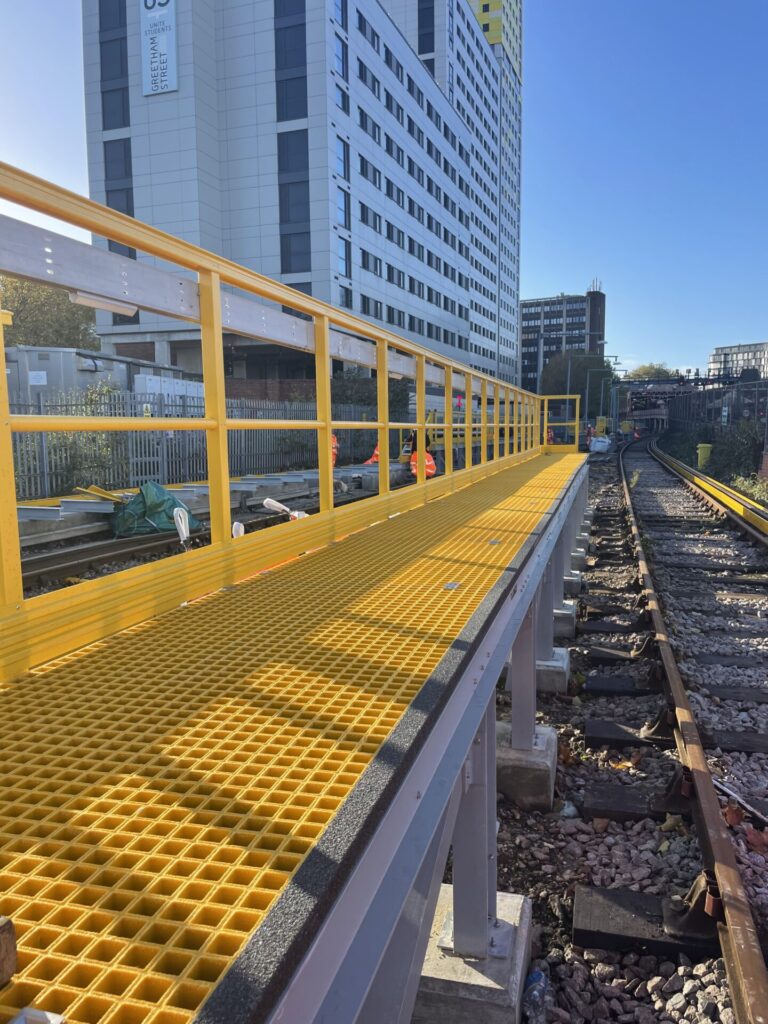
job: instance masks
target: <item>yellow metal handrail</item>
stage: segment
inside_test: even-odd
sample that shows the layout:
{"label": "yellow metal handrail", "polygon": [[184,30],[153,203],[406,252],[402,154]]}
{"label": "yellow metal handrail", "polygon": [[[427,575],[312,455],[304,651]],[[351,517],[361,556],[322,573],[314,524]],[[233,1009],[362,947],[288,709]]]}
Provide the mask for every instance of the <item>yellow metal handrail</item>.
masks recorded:
{"label": "yellow metal handrail", "polygon": [[[0,631],[4,641],[0,655],[0,681],[15,677],[37,663],[53,658],[272,565],[472,482],[545,450],[547,400],[481,373],[364,320],[136,220],[0,162],[0,197],[195,272],[198,280],[205,417],[162,420],[148,418],[10,415],[2,334],[11,316],[0,312]],[[167,559],[82,583],[76,588],[23,598],[12,442],[13,432],[58,431],[149,431],[164,429],[206,432],[212,544],[189,552],[183,559]],[[235,419],[227,417],[222,334],[222,283],[301,312],[313,318],[316,380],[316,418],[311,420]],[[227,441],[229,430],[316,430],[318,442],[319,514],[233,540]],[[377,419],[347,423],[332,420],[330,336],[331,326],[361,337],[375,344],[377,379]],[[335,429],[376,429],[380,451],[378,496],[334,509],[332,436]],[[452,443],[445,446],[445,472],[427,480],[425,455],[427,363],[444,375],[444,422],[433,425],[464,444],[464,468],[455,469]],[[416,422],[407,424],[389,421],[388,367],[390,352],[405,354],[415,361]],[[414,484],[390,494],[389,431],[400,426],[417,432],[416,480]],[[457,381],[463,381],[465,398],[463,422],[454,420],[453,393]],[[480,394],[479,420],[475,423],[472,408],[475,395]],[[558,451],[575,451],[575,445],[556,445]],[[489,397],[493,398],[493,415],[489,418]],[[480,459],[473,459],[477,438]]]}

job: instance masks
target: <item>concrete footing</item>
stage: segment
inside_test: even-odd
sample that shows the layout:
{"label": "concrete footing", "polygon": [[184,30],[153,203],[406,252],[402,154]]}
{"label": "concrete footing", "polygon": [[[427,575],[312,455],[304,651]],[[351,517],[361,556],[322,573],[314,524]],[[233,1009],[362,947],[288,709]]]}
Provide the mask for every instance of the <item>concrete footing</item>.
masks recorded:
{"label": "concrete footing", "polygon": [[573,638],[576,632],[577,600],[564,600],[562,607],[554,610],[554,635],[556,639]]}
{"label": "concrete footing", "polygon": [[570,663],[570,652],[565,648],[553,648],[553,658],[536,662],[536,669],[537,691],[545,693],[566,693],[567,689]]}
{"label": "concrete footing", "polygon": [[[527,897],[508,893],[497,893],[497,921],[511,927],[511,943],[505,956],[493,955],[484,959],[464,958],[452,954],[438,945],[447,919],[452,911],[452,886],[442,884],[411,1024],[520,1024],[522,995],[530,958],[532,914],[532,903]],[[503,951],[504,946],[496,947],[496,953]]]}
{"label": "concrete footing", "polygon": [[574,570],[583,571],[586,567],[587,550],[586,547],[575,547],[571,554],[571,564]]}
{"label": "concrete footing", "polygon": [[582,584],[582,572],[573,570],[565,574],[564,579],[564,592],[569,597],[578,597],[581,592]]}
{"label": "concrete footing", "polygon": [[513,749],[510,745],[510,725],[502,721],[496,725],[497,744],[496,748],[497,790],[523,810],[552,810],[557,762],[557,734],[555,729],[547,726],[535,726],[533,748],[529,750]]}

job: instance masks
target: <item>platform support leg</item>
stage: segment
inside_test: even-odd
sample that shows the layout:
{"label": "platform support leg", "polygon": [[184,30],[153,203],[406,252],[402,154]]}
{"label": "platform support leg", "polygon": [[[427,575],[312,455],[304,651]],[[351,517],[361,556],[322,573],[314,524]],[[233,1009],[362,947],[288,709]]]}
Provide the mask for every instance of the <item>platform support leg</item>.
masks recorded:
{"label": "platform support leg", "polygon": [[510,720],[497,722],[497,785],[499,792],[523,809],[550,810],[553,802],[557,757],[557,736],[554,728],[536,725],[536,613],[533,605],[527,612],[513,646],[507,672],[506,688],[511,698]]}
{"label": "platform support leg", "polygon": [[462,790],[453,837],[453,886],[442,884],[413,1017],[414,1024],[465,1024],[469,1020],[481,1020],[490,1024],[508,1024],[520,1021],[522,992],[530,955],[532,902],[524,896],[497,892],[496,833],[495,703],[492,699],[471,747],[460,782]]}
{"label": "platform support leg", "polygon": [[553,575],[554,625],[554,634],[556,638],[571,638],[575,636],[577,605],[576,601],[565,597],[568,562],[566,549],[568,541],[564,528],[560,535],[552,557]]}
{"label": "platform support leg", "polygon": [[385,953],[370,987],[358,1019],[363,1024],[410,1024],[421,979],[422,969],[433,925],[445,865],[450,847],[461,791],[461,780],[459,780],[439,827],[436,831],[414,885],[392,934]]}
{"label": "platform support leg", "polygon": [[[462,956],[483,957],[487,955],[489,935],[489,919],[495,916],[496,872],[495,839],[496,805],[496,787],[495,768],[489,772],[495,749],[495,706],[489,705],[480,728],[474,738],[464,770],[464,788],[458,812],[453,843],[453,948],[455,953]],[[488,842],[491,833],[493,837],[492,846]]]}
{"label": "platform support leg", "polygon": [[550,558],[537,594],[536,603],[536,665],[537,689],[541,692],[566,693],[569,671],[569,651],[565,648],[554,648],[554,591],[553,587],[554,571],[553,559]]}
{"label": "platform support leg", "polygon": [[570,560],[570,569],[581,572],[586,566],[587,547],[582,543],[581,530],[584,505],[584,493],[582,488],[580,487],[570,511],[564,529],[569,540]]}

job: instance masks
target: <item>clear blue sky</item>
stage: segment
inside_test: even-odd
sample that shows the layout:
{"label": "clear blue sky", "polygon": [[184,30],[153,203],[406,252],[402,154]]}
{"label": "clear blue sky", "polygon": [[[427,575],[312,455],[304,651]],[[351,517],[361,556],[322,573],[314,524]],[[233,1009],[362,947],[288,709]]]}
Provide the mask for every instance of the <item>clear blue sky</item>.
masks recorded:
{"label": "clear blue sky", "polygon": [[[596,275],[607,293],[607,350],[622,357],[626,366],[645,360],[666,361],[674,367],[703,366],[714,344],[768,339],[768,60],[768,0],[525,0],[522,298],[585,289]],[[5,44],[0,65],[0,158],[87,194],[79,0],[0,0],[0,18]]]}

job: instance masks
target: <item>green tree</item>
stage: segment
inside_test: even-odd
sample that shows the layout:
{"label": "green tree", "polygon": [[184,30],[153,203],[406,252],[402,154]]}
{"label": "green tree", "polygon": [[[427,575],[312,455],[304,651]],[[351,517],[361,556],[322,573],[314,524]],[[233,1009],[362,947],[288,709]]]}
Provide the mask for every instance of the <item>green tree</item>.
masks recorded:
{"label": "green tree", "polygon": [[23,344],[37,346],[48,346],[99,349],[101,344],[95,333],[95,314],[92,308],[72,303],[65,289],[43,285],[15,278],[0,276],[0,307],[13,313],[13,326],[5,328],[5,345]]}
{"label": "green tree", "polygon": [[588,417],[593,418],[599,414],[600,404],[601,380],[603,392],[603,411],[606,415],[610,406],[609,394],[611,384],[617,379],[610,362],[597,355],[587,355],[579,352],[558,355],[551,359],[543,369],[541,376],[539,390],[541,394],[571,394],[580,395],[582,402],[581,417],[585,416],[583,406],[589,370],[589,404]]}
{"label": "green tree", "polygon": [[625,379],[664,379],[676,376],[675,372],[664,363],[649,363],[645,364],[641,364],[626,373]]}

